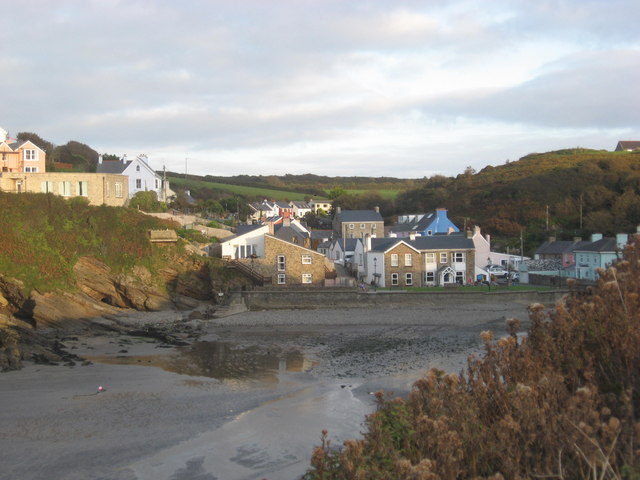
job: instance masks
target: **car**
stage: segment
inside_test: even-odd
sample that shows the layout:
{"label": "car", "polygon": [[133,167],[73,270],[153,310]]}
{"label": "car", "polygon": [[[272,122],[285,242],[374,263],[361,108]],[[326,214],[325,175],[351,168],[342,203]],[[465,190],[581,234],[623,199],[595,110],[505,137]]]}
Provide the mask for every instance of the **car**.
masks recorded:
{"label": "car", "polygon": [[508,274],[507,270],[505,270],[503,266],[499,265],[488,265],[483,268],[492,276],[499,277],[506,277]]}

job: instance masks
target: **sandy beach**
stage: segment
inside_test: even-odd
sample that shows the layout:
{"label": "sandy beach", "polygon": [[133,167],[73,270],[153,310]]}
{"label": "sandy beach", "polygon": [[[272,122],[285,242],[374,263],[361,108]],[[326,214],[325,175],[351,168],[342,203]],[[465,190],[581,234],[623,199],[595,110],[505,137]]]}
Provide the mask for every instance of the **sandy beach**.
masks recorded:
{"label": "sandy beach", "polygon": [[86,360],[71,365],[27,365],[21,370],[0,374],[0,479],[218,480],[270,479],[287,480],[299,478],[307,469],[313,447],[318,444],[321,430],[326,428],[334,446],[360,435],[365,415],[375,409],[373,392],[381,389],[394,395],[406,394],[415,380],[431,367],[457,372],[464,368],[467,356],[480,348],[479,332],[489,329],[500,335],[505,334],[505,318],[518,317],[527,325],[526,304],[498,304],[396,309],[300,310],[245,312],[210,320],[190,320],[184,312],[134,313],[123,320],[140,326],[178,322],[197,332],[197,340],[179,348],[146,338],[106,333],[102,335],[61,338],[67,350]]}

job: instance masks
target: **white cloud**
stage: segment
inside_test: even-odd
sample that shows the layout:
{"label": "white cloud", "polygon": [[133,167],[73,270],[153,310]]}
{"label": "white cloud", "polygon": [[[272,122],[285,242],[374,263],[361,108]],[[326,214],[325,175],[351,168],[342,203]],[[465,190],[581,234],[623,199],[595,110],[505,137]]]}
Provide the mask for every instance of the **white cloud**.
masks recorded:
{"label": "white cloud", "polygon": [[[5,50],[0,70],[4,99],[0,125],[13,133],[30,130],[57,144],[76,139],[107,153],[148,153],[152,161],[180,171],[189,156],[193,174],[310,173],[333,175],[386,175],[420,177],[437,173],[456,175],[468,165],[478,169],[532,152],[575,146],[613,148],[619,136],[640,139],[640,35],[634,24],[640,5],[630,0],[519,1],[482,3],[468,0],[345,2],[341,0],[226,1],[112,0],[63,0],[56,2],[24,0],[13,5],[0,36]],[[24,19],[29,18],[29,35],[26,39]]]}

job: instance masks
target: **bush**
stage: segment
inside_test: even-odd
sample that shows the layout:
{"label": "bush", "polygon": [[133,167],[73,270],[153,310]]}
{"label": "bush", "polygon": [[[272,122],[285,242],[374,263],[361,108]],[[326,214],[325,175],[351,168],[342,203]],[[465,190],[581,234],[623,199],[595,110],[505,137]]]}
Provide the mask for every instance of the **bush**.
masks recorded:
{"label": "bush", "polygon": [[366,418],[367,430],[362,440],[345,442],[343,449],[332,451],[324,433],[322,446],[315,449],[306,479],[441,479],[536,478],[579,479],[588,478],[639,479],[640,472],[640,242],[636,241],[625,249],[625,259],[602,273],[598,285],[591,292],[569,296],[549,315],[539,303],[529,307],[532,324],[527,337],[518,336],[519,320],[508,320],[509,335],[496,341],[491,332],[484,332],[485,352],[482,358],[469,358],[466,372],[456,375],[433,370],[416,382],[408,398],[391,400],[378,393],[378,410]]}

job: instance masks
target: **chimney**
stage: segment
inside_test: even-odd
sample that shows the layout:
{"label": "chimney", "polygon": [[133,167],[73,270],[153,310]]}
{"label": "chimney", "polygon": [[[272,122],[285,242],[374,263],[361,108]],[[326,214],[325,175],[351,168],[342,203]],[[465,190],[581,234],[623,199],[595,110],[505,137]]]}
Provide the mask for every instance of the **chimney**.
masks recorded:
{"label": "chimney", "polygon": [[416,239],[416,235],[417,236],[415,231],[413,231],[409,233],[409,235],[410,241],[414,241]]}
{"label": "chimney", "polygon": [[338,206],[336,208],[336,214],[339,215],[341,214],[341,208],[342,207]]}
{"label": "chimney", "polygon": [[103,156],[101,155],[99,155],[98,160],[98,164],[102,164],[103,162]]}
{"label": "chimney", "polygon": [[283,218],[283,227],[290,227],[291,223],[291,219],[287,216],[286,216],[284,217]]}
{"label": "chimney", "polygon": [[467,230],[466,233],[466,238],[468,239],[472,239],[473,237],[473,232],[471,230]]}
{"label": "chimney", "polygon": [[551,243],[556,241],[556,237],[554,236],[549,236],[548,238],[548,242]]}
{"label": "chimney", "polygon": [[582,238],[579,236],[575,236],[573,239],[574,243],[577,243],[582,241]]}
{"label": "chimney", "polygon": [[481,230],[479,226],[475,225],[477,226],[474,226],[473,232],[473,236],[478,235],[480,235],[480,230]]}
{"label": "chimney", "polygon": [[365,238],[365,251],[367,251],[367,252],[371,250],[371,236],[367,235]]}
{"label": "chimney", "polygon": [[591,236],[591,242],[595,242],[600,240],[604,237],[603,236],[601,233],[593,233]]}
{"label": "chimney", "polygon": [[376,206],[375,208],[375,212],[378,213],[380,212],[379,206]]}
{"label": "chimney", "polygon": [[622,249],[623,249],[628,242],[628,234],[620,233],[616,235],[616,247]]}

